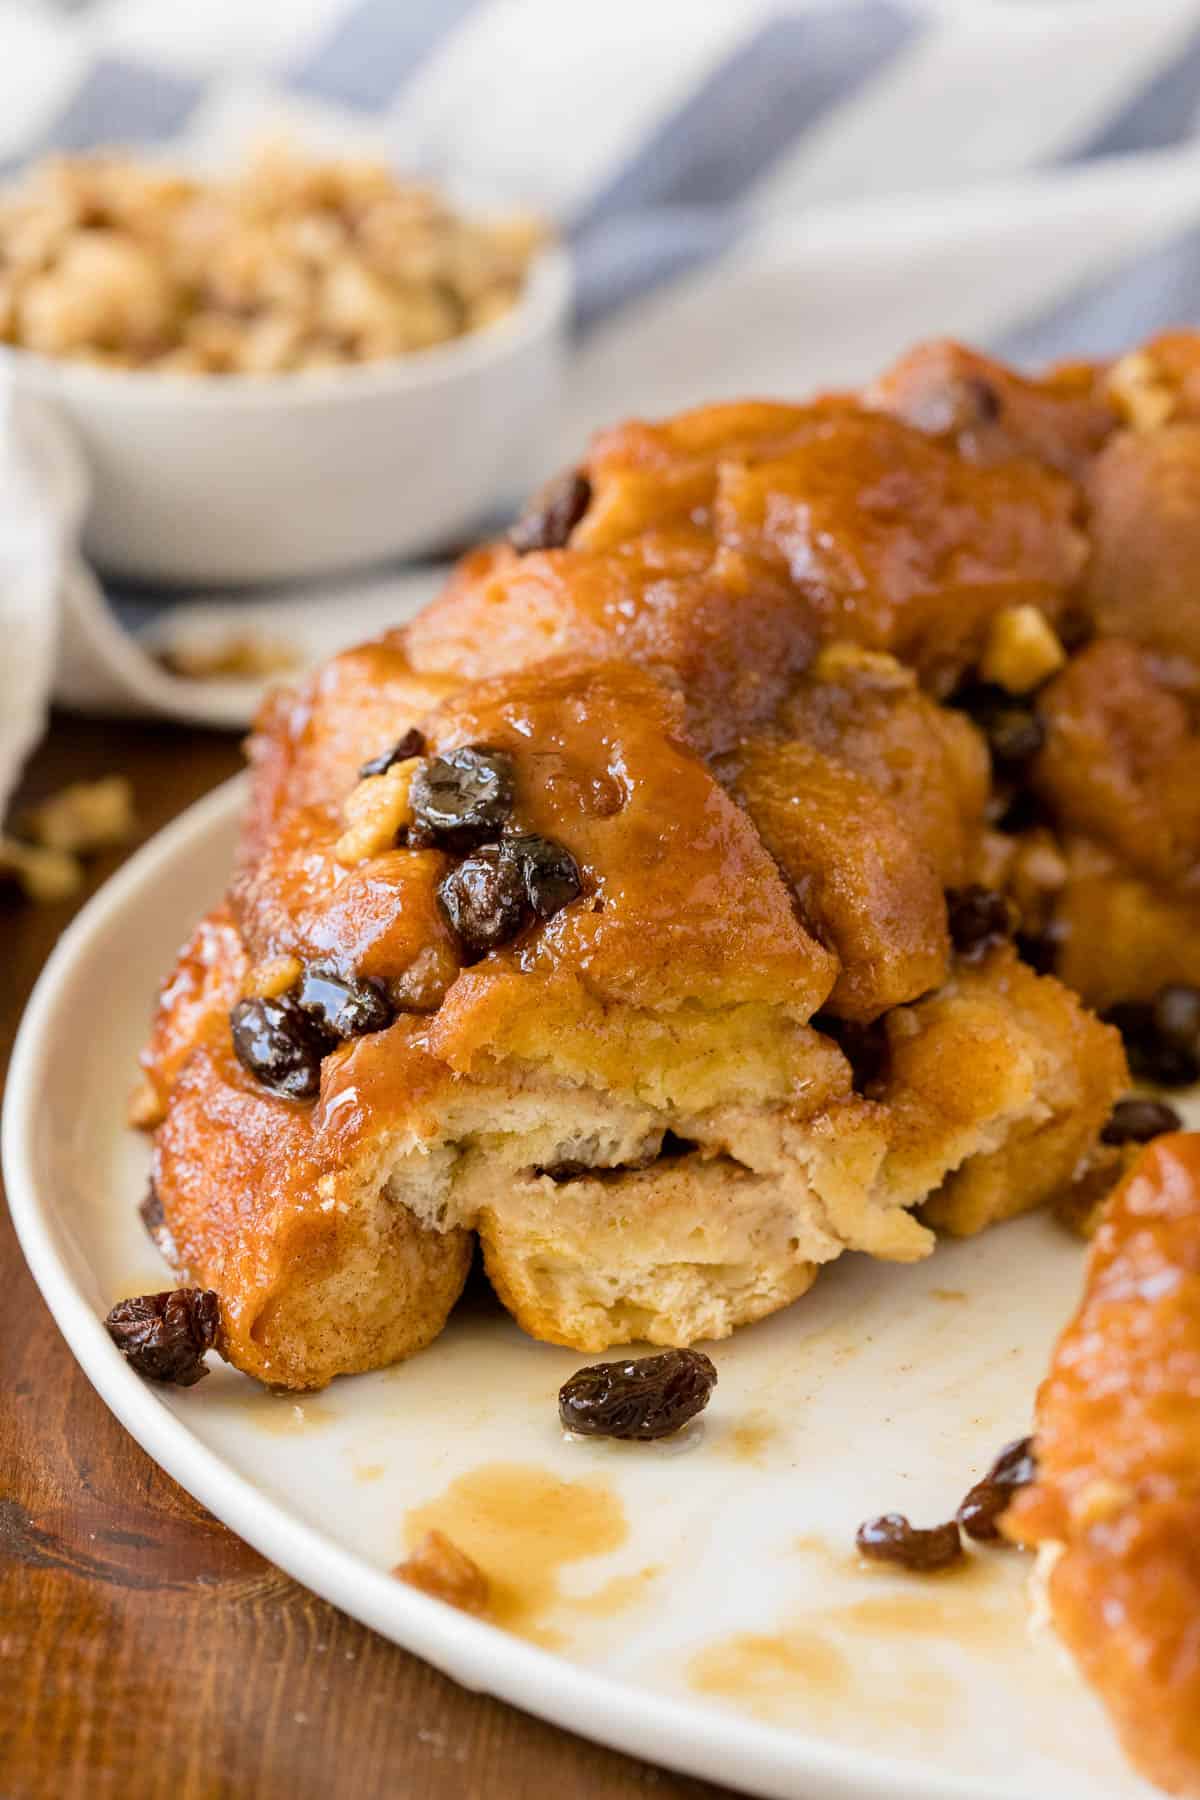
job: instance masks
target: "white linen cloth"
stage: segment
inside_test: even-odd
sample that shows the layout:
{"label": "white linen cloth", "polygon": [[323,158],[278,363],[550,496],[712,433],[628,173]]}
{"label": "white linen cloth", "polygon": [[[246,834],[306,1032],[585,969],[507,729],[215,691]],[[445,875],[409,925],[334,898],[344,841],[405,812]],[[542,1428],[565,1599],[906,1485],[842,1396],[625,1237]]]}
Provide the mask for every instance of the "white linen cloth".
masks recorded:
{"label": "white linen cloth", "polygon": [[[794,395],[867,377],[921,335],[959,335],[1027,361],[1112,350],[1160,325],[1200,321],[1200,0],[1093,0],[810,0],[607,0],[602,8],[563,7],[559,0],[315,0],[299,8],[289,0],[195,0],[185,9],[132,0],[71,5],[0,0],[0,170],[48,150],[115,141],[175,144],[191,160],[230,158],[263,129],[289,128],[302,143],[380,147],[399,165],[543,207],[559,221],[575,255],[580,315],[565,418],[545,453],[547,470],[576,453],[594,425],[632,411],[653,415],[709,398],[757,393]],[[50,703],[240,726],[252,715],[257,684],[172,678],[152,654],[164,642],[258,626],[314,659],[409,615],[438,585],[442,570],[401,568],[304,589],[200,598],[110,595],[76,554],[88,474],[55,421],[0,390],[0,814]]]}

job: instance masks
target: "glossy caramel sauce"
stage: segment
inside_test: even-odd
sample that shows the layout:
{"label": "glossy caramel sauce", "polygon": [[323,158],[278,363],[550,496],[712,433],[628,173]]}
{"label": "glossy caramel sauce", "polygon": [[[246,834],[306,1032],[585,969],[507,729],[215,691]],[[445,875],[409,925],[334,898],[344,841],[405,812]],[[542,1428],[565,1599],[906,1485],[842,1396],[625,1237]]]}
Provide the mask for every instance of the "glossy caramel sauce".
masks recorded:
{"label": "glossy caramel sauce", "polygon": [[563,1601],[558,1580],[564,1566],[615,1550],[627,1539],[628,1529],[621,1500],[607,1482],[600,1479],[566,1481],[537,1466],[499,1462],[479,1467],[455,1479],[441,1495],[407,1513],[404,1542],[410,1551],[432,1528],[441,1531],[479,1566],[489,1580],[489,1618],[496,1624],[549,1648],[559,1645],[563,1637],[546,1623],[546,1616],[562,1605],[603,1614],[614,1612],[644,1591],[653,1571],[615,1578],[588,1597]]}

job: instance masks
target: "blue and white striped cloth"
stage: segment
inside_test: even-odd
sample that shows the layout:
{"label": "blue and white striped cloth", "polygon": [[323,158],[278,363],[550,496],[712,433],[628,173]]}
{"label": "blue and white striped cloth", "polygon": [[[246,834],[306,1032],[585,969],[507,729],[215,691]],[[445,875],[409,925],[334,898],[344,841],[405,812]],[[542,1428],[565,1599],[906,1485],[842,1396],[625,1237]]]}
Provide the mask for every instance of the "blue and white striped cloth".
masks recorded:
{"label": "blue and white striped cloth", "polygon": [[[707,398],[750,392],[792,393],[863,379],[922,334],[962,335],[1025,361],[1112,350],[1162,324],[1200,320],[1200,0],[765,0],[611,0],[589,7],[548,0],[111,0],[0,0],[0,172],[47,150],[109,142],[176,143],[193,161],[228,161],[264,130],[282,127],[314,146],[380,148],[401,167],[546,210],[558,221],[576,256],[577,338],[566,418],[546,464],[570,454],[594,424],[632,410],[654,414]],[[429,586],[390,575],[342,593],[337,630],[351,639]],[[64,687],[73,700],[122,703],[113,683],[69,658]],[[253,608],[296,617],[304,612],[284,598]],[[228,719],[246,704],[225,696],[209,716]]]}

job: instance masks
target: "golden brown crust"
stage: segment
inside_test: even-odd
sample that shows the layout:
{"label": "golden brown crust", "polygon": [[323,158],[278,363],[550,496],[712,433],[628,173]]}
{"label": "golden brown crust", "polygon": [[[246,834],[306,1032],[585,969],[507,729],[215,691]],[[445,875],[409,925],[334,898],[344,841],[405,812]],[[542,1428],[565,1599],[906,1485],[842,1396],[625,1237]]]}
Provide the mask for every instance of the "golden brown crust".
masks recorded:
{"label": "golden brown crust", "polygon": [[1036,1445],[1039,1477],[1006,1514],[1004,1530],[1018,1542],[1055,1547],[1047,1594],[1054,1624],[1106,1705],[1130,1757],[1144,1774],[1174,1795],[1200,1796],[1200,1459],[1197,1455],[1196,1395],[1200,1390],[1200,1134],[1175,1134],[1149,1145],[1109,1202],[1088,1257],[1083,1301],[1061,1339],[1039,1396]]}
{"label": "golden brown crust", "polygon": [[[286,1318],[290,1267],[349,1266],[394,1214],[410,1221],[396,1291],[428,1260],[429,1308],[412,1299],[407,1337],[377,1291],[359,1294],[358,1350],[314,1314],[315,1277],[294,1312],[293,1382],[406,1352],[434,1332],[462,1269],[454,1232],[480,1229],[494,1279],[531,1330],[589,1347],[645,1329],[670,1342],[726,1329],[796,1294],[847,1243],[901,1258],[928,1248],[915,1206],[950,1229],[970,1230],[1039,1199],[1083,1169],[1125,1068],[1116,1042],[1059,989],[998,954],[972,969],[951,952],[945,891],[971,882],[996,850],[994,781],[982,732],[937,699],[977,665],[1000,619],[1032,607],[1063,628],[1082,600],[1086,480],[1126,427],[1098,372],[1079,369],[1030,383],[953,346],[911,358],[862,403],[845,394],[802,407],[749,401],[617,428],[598,437],[583,471],[591,501],[561,547],[524,553],[494,545],[467,556],[441,599],[405,629],[347,654],[266,707],[251,745],[255,790],[228,908],[189,951],[165,1000],[148,1067],[172,1110],[159,1142],[163,1202],[185,1259],[254,1320]],[[1186,892],[1194,812],[1165,806],[1144,771],[1166,744],[1190,768],[1190,713],[1141,650],[1103,645],[1072,659],[1045,691],[1048,742],[1035,770],[1040,803],[1058,816],[1004,853],[1016,890],[1053,863],[1056,886],[1044,909],[1065,916],[1088,866],[1154,894]],[[362,793],[359,767],[415,727],[430,753],[483,743],[513,758],[516,826],[565,845],[583,873],[581,897],[470,967],[436,895],[454,857],[393,842],[408,792]],[[400,1016],[392,1029],[327,1057],[315,1107],[265,1097],[229,1055],[227,1008],[267,971],[300,963],[382,982]],[[741,1224],[690,1284],[682,1275],[687,1198]],[[824,1025],[880,1026],[888,1066],[858,1080]],[[583,1255],[634,1197],[646,1230],[627,1262]],[[201,1194],[205,1161],[263,1198],[242,1212]],[[598,1171],[555,1197],[541,1166],[579,1160]],[[242,1169],[205,1138],[209,1114],[241,1141]],[[650,1166],[667,1133],[696,1146],[673,1168]],[[263,1353],[249,1329],[230,1335],[242,1364],[261,1372]],[[311,1217],[310,1190],[362,1227]],[[1154,829],[1134,829],[1137,807],[1154,803]],[[556,1215],[564,1243],[543,1242]]]}

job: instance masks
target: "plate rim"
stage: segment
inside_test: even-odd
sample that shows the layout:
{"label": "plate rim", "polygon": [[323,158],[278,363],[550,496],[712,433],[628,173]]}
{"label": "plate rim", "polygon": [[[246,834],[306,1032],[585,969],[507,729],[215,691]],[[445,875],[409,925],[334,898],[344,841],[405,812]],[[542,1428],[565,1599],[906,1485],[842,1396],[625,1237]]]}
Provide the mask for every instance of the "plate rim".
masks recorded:
{"label": "plate rim", "polygon": [[883,1754],[829,1744],[808,1732],[775,1726],[720,1707],[653,1692],[543,1649],[412,1589],[297,1518],[214,1452],[122,1361],[56,1245],[54,1200],[41,1197],[37,1173],[37,1108],[57,1007],[74,973],[94,954],[110,920],[138,902],[164,864],[210,835],[228,828],[248,797],[249,776],[243,771],[194,803],[136,851],[81,909],[46,960],[20,1021],[5,1086],[0,1145],[8,1208],[23,1255],[49,1311],[85,1376],[114,1416],[155,1462],[239,1537],[309,1590],[473,1691],[485,1692],[567,1731],[649,1762],[775,1800],[798,1800],[797,1781],[809,1788],[808,1800],[1014,1800],[1010,1790],[929,1769],[909,1769]]}

